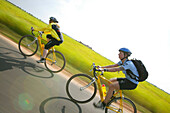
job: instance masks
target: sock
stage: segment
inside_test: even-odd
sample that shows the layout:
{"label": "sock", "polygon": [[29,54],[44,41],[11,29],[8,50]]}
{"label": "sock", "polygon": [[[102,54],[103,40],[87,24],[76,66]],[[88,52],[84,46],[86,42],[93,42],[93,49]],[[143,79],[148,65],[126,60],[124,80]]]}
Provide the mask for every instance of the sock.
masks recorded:
{"label": "sock", "polygon": [[102,102],[102,103],[105,108],[106,104],[106,103]]}
{"label": "sock", "polygon": [[113,95],[115,92],[116,91],[113,91]]}

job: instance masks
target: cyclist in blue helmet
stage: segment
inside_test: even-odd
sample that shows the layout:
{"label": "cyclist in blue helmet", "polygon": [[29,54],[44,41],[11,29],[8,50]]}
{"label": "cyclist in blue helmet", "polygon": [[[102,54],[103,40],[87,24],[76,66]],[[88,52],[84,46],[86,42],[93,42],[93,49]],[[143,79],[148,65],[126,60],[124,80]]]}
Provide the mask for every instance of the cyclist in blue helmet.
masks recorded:
{"label": "cyclist in blue helmet", "polygon": [[130,50],[126,48],[121,48],[118,50],[124,52],[124,58],[120,59],[123,60],[125,58],[127,58],[132,54]]}
{"label": "cyclist in blue helmet", "polygon": [[[109,89],[106,96],[105,100],[103,102],[99,101],[98,103],[93,103],[94,107],[98,108],[105,109],[105,107],[109,101],[111,97],[112,97],[115,90],[132,90],[136,88],[138,84],[137,77],[136,76],[138,76],[139,76],[139,75],[135,66],[132,61],[128,60],[128,57],[133,53],[127,48],[120,48],[119,51],[119,55],[118,53],[120,61],[116,64],[105,66],[98,66],[98,68],[102,71],[113,72],[117,72],[122,71],[125,75],[127,77],[123,78],[113,78],[109,80],[113,83],[111,84],[109,84]],[[126,70],[131,70],[129,71],[136,75],[135,77],[137,78],[136,79],[133,78],[134,76],[133,77],[127,74]]]}

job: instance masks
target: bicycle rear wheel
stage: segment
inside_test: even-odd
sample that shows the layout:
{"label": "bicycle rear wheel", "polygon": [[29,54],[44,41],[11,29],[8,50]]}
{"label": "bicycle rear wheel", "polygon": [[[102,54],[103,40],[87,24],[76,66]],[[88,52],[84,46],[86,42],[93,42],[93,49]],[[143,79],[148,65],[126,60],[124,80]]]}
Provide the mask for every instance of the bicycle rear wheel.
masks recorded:
{"label": "bicycle rear wheel", "polygon": [[64,55],[62,53],[58,51],[49,51],[46,57],[45,67],[50,71],[56,73],[62,71],[64,69],[66,62]]}
{"label": "bicycle rear wheel", "polygon": [[27,56],[31,56],[35,54],[37,52],[38,48],[38,42],[36,38],[34,36],[30,35],[27,35],[23,36],[20,40],[18,45],[19,49],[19,51],[20,51],[22,55]]}
{"label": "bicycle rear wheel", "polygon": [[[78,103],[86,103],[92,100],[95,96],[97,91],[97,87],[95,82],[90,85],[91,86],[85,87],[92,81],[92,77],[88,76],[90,75],[82,74],[75,74],[77,75],[74,75],[67,81],[66,86],[66,90],[67,94],[71,100],[72,100]],[[80,89],[83,88],[85,89]]]}
{"label": "bicycle rear wheel", "polygon": [[137,113],[136,107],[134,103],[129,99],[124,97],[122,99],[123,109],[121,109],[120,105],[121,97],[117,97],[119,98],[115,98],[110,101],[107,106],[105,110],[105,113]]}

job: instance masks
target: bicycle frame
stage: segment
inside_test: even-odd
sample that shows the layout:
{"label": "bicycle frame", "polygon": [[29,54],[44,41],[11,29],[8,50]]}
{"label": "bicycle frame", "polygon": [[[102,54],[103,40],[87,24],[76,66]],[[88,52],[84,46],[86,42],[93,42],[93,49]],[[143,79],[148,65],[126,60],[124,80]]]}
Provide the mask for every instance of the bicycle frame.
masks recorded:
{"label": "bicycle frame", "polygon": [[[42,42],[41,43],[42,40],[46,42],[48,42],[46,40],[42,38],[42,33],[40,31],[38,37],[35,37],[38,39],[35,39],[39,41],[38,42],[40,48],[41,56],[43,56],[43,52],[44,48]],[[52,50],[53,54],[53,59],[46,58],[46,60],[51,61],[55,63],[56,61],[56,56],[54,52],[55,50],[54,46],[50,48],[49,51]],[[34,35],[33,32],[32,34]]]}
{"label": "bicycle frame", "polygon": [[[101,101],[104,101],[104,98],[102,89],[101,80],[103,80],[109,84],[113,83],[104,77],[103,76],[103,72],[97,76],[96,73],[94,72],[93,74],[96,74],[94,76],[95,76],[90,84],[96,81],[98,86],[100,97]],[[123,103],[122,99],[123,97],[122,90],[119,90],[112,96],[116,97],[116,95],[121,94],[119,96],[121,97],[120,102],[120,109],[119,109],[112,107],[107,107],[106,105],[106,109],[107,108],[118,113],[121,112],[123,112]],[[94,70],[93,68],[93,71],[96,71],[96,69]]]}
{"label": "bicycle frame", "polygon": [[105,81],[110,84],[111,82],[100,74],[98,77],[98,79],[96,80],[99,90],[100,97],[101,101],[104,101],[103,91],[102,90],[101,79]]}
{"label": "bicycle frame", "polygon": [[[42,33],[39,32],[39,33],[38,37],[36,37],[38,41],[38,43],[40,48],[41,56],[43,55],[43,45],[41,41],[44,40],[42,41],[48,42],[46,40],[42,38]],[[33,32],[32,34],[34,35]]]}

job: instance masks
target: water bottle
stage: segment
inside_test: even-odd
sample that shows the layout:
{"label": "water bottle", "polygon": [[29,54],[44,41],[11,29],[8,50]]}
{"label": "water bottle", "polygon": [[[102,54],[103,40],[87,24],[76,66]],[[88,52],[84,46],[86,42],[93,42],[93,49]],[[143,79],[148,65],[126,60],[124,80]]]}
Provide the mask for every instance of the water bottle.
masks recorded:
{"label": "water bottle", "polygon": [[106,87],[104,83],[102,86],[103,96],[106,97]]}
{"label": "water bottle", "polygon": [[42,50],[44,50],[44,44],[42,42]]}

